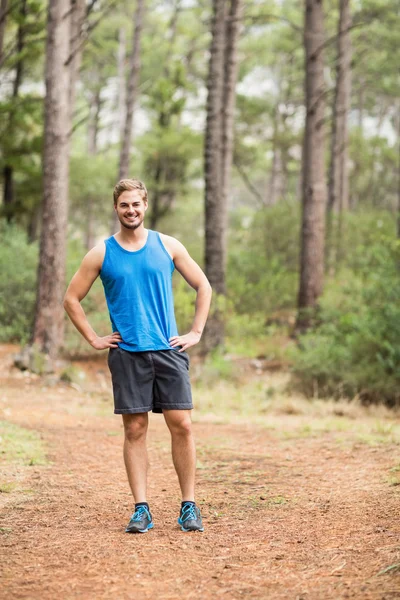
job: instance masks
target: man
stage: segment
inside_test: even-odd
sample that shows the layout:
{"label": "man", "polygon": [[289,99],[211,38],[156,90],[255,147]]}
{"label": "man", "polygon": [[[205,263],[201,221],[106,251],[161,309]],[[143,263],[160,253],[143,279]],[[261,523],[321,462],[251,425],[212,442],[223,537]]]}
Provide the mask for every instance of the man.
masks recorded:
{"label": "man", "polygon": [[[191,412],[192,406],[187,349],[199,342],[207,319],[211,298],[211,287],[205,275],[180,242],[174,238],[144,228],[144,219],[148,206],[146,186],[140,181],[135,179],[123,179],[114,188],[114,207],[121,226],[120,231],[95,247],[85,256],[79,269],[72,279],[65,296],[64,306],[75,327],[96,350],[109,349],[108,362],[112,377],[115,413],[122,414],[125,435],[124,444],[124,458],[128,479],[135,502],[135,510],[125,531],[131,533],[143,533],[154,527],[146,493],[147,481],[147,457],[146,438],[149,411],[162,413],[171,434],[173,463],[177,473],[182,495],[182,503],[178,521],[183,531],[203,531],[200,509],[195,505],[195,448],[191,427]],[[197,293],[195,315],[191,331],[185,335],[178,335],[174,313],[172,289],[172,274],[175,267]],[[109,310],[113,333],[100,338],[91,327],[80,303],[100,274]]]}

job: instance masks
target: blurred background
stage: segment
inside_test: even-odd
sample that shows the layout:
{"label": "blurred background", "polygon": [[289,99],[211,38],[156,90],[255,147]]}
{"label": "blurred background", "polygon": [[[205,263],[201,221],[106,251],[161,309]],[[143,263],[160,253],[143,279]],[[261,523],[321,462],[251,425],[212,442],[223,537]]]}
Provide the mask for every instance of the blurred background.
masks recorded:
{"label": "blurred background", "polygon": [[[0,183],[2,199],[0,218],[0,342],[21,344],[53,358],[91,356],[94,352],[67,321],[61,305],[67,283],[90,248],[116,231],[111,190],[121,177],[134,177],[145,181],[150,197],[146,226],[178,238],[205,270],[215,290],[212,313],[199,355],[209,381],[233,380],[244,361],[255,370],[272,369],[290,373],[290,385],[309,396],[345,398],[396,405],[400,398],[400,253],[399,232],[400,180],[400,7],[394,0],[332,0],[324,2],[277,0],[76,1],[0,0]],[[101,284],[97,281],[83,304],[90,322],[100,336],[111,332]],[[176,314],[181,333],[189,328],[193,317],[195,294],[178,275],[174,275]]]}

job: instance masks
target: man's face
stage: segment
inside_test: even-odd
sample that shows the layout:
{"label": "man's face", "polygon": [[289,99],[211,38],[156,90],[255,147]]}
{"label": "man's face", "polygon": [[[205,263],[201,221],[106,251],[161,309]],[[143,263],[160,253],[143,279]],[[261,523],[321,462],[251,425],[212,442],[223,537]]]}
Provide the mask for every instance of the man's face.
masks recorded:
{"label": "man's face", "polygon": [[132,190],[130,191],[124,191],[119,197],[115,208],[117,215],[122,227],[132,230],[137,229],[143,222],[148,205],[143,199],[142,194],[139,190]]}

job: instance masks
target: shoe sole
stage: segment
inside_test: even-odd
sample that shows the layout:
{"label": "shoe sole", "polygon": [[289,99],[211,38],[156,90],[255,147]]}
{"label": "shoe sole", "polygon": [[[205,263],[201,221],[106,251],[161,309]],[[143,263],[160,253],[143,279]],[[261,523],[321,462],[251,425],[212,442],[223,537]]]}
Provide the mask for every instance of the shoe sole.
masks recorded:
{"label": "shoe sole", "polygon": [[204,532],[204,528],[196,529],[185,529],[182,525],[181,527],[181,531],[186,532],[196,532],[196,531],[200,532]]}
{"label": "shoe sole", "polygon": [[181,531],[186,532],[193,532],[197,531],[202,532],[204,531],[204,527],[197,529],[188,529],[184,528],[183,524],[181,522],[179,518],[178,521],[177,521],[181,529]]}
{"label": "shoe sole", "polygon": [[154,524],[152,523],[150,523],[147,527],[146,529],[139,530],[132,530],[126,529],[125,532],[128,533],[133,533],[131,534],[138,533],[145,533],[154,527]]}

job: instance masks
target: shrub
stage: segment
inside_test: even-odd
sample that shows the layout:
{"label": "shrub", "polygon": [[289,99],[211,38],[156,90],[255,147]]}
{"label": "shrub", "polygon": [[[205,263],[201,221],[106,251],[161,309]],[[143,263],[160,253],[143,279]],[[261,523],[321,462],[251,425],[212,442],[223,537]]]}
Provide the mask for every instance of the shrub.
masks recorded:
{"label": "shrub", "polygon": [[35,303],[38,254],[38,248],[36,243],[30,244],[24,231],[18,227],[8,225],[4,221],[0,225],[0,270],[1,274],[0,285],[0,342],[16,342],[25,343],[29,338],[33,322]]}
{"label": "shrub", "polygon": [[353,272],[342,273],[335,281],[335,290],[327,289],[321,303],[320,323],[318,327],[300,338],[299,347],[293,352],[294,372],[298,375],[301,387],[309,394],[318,390],[318,394],[351,397],[357,395],[364,401],[382,401],[392,406],[400,402],[400,276],[399,272],[400,256],[400,242],[383,236],[379,242],[364,250],[364,264],[357,274]]}

